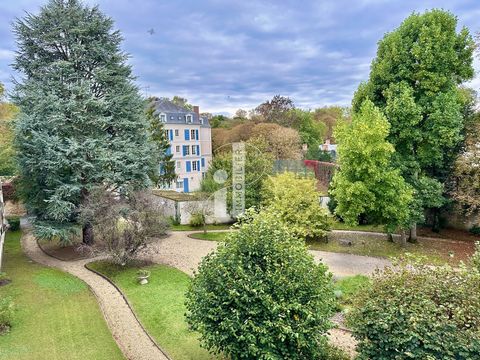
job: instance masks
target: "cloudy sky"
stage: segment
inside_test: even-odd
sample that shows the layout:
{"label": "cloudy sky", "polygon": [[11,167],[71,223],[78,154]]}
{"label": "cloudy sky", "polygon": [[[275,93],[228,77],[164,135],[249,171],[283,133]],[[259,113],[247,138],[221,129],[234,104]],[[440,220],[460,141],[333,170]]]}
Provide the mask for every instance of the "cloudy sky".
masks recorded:
{"label": "cloudy sky", "polygon": [[[238,108],[251,108],[276,94],[290,96],[299,107],[310,108],[334,104],[347,105],[360,81],[367,79],[370,63],[376,52],[376,44],[385,32],[393,30],[412,12],[439,7],[449,10],[458,16],[460,26],[466,26],[473,32],[480,31],[480,2],[476,0],[442,0],[432,1],[400,0],[396,1],[374,0],[299,1],[291,0],[274,1],[228,0],[87,0],[88,4],[99,4],[102,10],[112,17],[125,38],[124,49],[131,54],[131,63],[141,91],[149,95],[166,96],[180,95],[199,105],[202,111],[233,113]],[[0,79],[10,90],[13,73],[9,65],[14,55],[15,42],[11,32],[11,22],[26,11],[35,13],[46,0],[0,0]],[[479,91],[480,81],[477,77],[471,85]],[[476,60],[476,69],[480,68]]]}

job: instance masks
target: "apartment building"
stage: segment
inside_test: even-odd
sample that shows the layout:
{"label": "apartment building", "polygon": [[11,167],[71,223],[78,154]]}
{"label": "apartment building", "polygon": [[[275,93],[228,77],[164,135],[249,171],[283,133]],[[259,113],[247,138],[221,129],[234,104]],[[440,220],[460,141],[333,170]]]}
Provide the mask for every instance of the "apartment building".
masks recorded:
{"label": "apartment building", "polygon": [[211,128],[207,118],[200,116],[199,107],[194,105],[193,111],[177,105],[166,99],[159,99],[155,101],[155,113],[158,114],[160,120],[164,125],[167,136],[170,142],[170,147],[168,151],[173,155],[172,159],[175,163],[177,178],[176,182],[164,187],[164,189],[172,190],[180,192],[192,192],[200,189],[201,180],[204,177],[212,158]]}

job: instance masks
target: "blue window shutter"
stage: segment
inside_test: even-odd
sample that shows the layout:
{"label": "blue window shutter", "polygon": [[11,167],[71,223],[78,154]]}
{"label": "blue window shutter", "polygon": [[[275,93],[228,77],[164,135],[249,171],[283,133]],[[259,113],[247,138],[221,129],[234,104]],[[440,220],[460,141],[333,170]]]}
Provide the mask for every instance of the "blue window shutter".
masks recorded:
{"label": "blue window shutter", "polygon": [[183,145],[182,148],[183,156],[186,156],[186,150],[187,146],[185,145]]}
{"label": "blue window shutter", "polygon": [[171,146],[169,146],[166,151],[166,155],[171,155]]}
{"label": "blue window shutter", "polygon": [[170,136],[170,140],[173,140],[173,131],[171,128],[169,131]]}
{"label": "blue window shutter", "polygon": [[184,130],[185,140],[190,140],[190,136],[189,129],[186,129]]}
{"label": "blue window shutter", "polygon": [[186,161],[186,171],[189,172],[191,171],[191,163],[190,161]]}
{"label": "blue window shutter", "polygon": [[200,155],[200,147],[201,146],[197,145],[197,155]]}
{"label": "blue window shutter", "polygon": [[195,131],[196,135],[196,140],[199,140],[199,133],[198,129]]}
{"label": "blue window shutter", "polygon": [[200,162],[198,159],[197,164],[197,171],[200,171]]}
{"label": "blue window shutter", "polygon": [[203,158],[201,158],[201,166],[204,167],[205,167],[205,159]]}

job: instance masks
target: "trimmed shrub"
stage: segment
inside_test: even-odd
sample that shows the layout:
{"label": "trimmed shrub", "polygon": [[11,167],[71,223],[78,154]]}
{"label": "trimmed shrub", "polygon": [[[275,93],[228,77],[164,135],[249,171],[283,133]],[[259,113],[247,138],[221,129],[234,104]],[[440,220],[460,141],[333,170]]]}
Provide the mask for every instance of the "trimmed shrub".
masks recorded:
{"label": "trimmed shrub", "polygon": [[0,299],[0,335],[7,333],[10,329],[12,325],[13,314],[14,310],[14,304],[11,298],[9,297],[3,297],[1,298]]}
{"label": "trimmed shrub", "polygon": [[201,333],[201,344],[212,353],[221,353],[231,359],[323,359],[330,350],[327,346],[326,332],[332,327],[330,320],[335,304],[331,275],[324,264],[315,264],[313,257],[308,254],[306,246],[288,233],[282,223],[271,217],[260,214],[241,226],[238,232],[232,233],[226,242],[221,244],[216,251],[203,259],[186,295],[187,321],[192,329]]}
{"label": "trimmed shrub", "polygon": [[476,242],[475,245],[475,252],[473,256],[472,257],[472,263],[475,268],[480,272],[480,242]]}
{"label": "trimmed shrub", "polygon": [[371,287],[364,292],[358,294],[354,309],[347,318],[348,323],[354,332],[354,336],[358,341],[358,359],[378,360],[383,359],[448,359],[463,360],[480,358],[480,298],[478,294],[480,287],[480,273],[467,268],[455,269],[447,266],[434,268],[419,264],[403,262],[394,268],[389,268],[375,274]]}
{"label": "trimmed shrub", "polygon": [[20,218],[18,217],[7,217],[7,219],[9,226],[9,230],[12,231],[16,231],[20,230]]}

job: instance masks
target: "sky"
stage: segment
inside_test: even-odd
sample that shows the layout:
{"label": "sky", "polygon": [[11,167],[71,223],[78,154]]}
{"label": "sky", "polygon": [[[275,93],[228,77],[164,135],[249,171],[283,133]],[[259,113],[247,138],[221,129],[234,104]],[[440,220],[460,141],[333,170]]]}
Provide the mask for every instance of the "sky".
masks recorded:
{"label": "sky", "polygon": [[[377,43],[385,33],[394,30],[409,14],[435,8],[442,8],[453,12],[458,18],[459,26],[467,26],[473,34],[480,31],[480,2],[476,0],[425,1],[411,0],[304,1],[298,0],[266,1],[236,0],[84,0],[91,5],[98,4],[103,11],[114,19],[116,28],[122,32],[124,39],[123,49],[130,54],[130,63],[142,94],[169,97],[176,95],[185,97],[203,112],[233,114],[237,108],[250,109],[278,94],[290,97],[299,108],[310,109],[330,105],[350,105],[353,93],[360,83],[368,78],[370,64],[376,52]],[[15,53],[15,40],[11,30],[11,22],[29,12],[36,13],[47,0],[0,0],[0,81],[11,91],[13,77],[18,77],[10,67]],[[480,75],[469,84],[480,91]],[[475,69],[480,71],[480,62],[475,60]]]}

